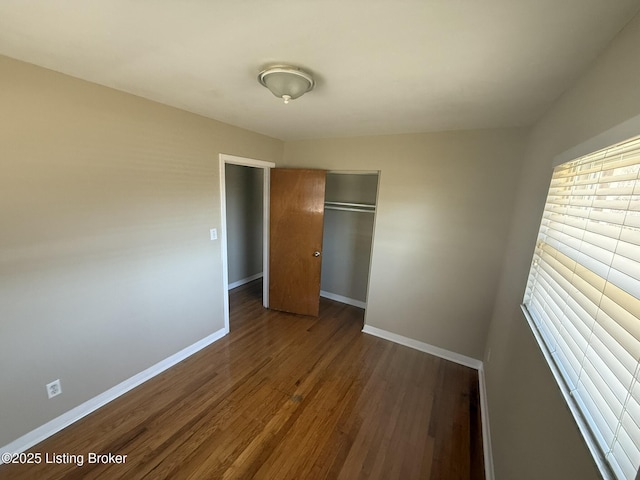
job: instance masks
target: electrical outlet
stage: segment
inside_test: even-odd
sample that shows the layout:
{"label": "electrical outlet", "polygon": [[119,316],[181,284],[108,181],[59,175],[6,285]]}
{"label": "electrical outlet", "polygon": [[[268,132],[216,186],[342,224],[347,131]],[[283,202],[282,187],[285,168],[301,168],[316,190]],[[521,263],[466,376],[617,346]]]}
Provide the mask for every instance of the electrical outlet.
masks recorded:
{"label": "electrical outlet", "polygon": [[49,399],[50,399],[62,393],[60,380],[58,379],[46,385],[47,394]]}

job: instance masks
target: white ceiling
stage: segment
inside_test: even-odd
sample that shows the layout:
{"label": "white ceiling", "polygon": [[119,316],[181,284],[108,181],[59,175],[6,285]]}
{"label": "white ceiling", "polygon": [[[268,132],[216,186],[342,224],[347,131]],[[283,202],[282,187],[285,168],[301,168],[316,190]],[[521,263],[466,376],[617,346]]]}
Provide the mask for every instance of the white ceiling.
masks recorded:
{"label": "white ceiling", "polygon": [[[330,137],[529,125],[580,75],[639,9],[639,0],[175,0],[1,0],[0,5],[0,54],[19,59],[281,139]],[[264,66],[277,63],[295,64],[311,71],[317,79],[316,89],[286,106],[257,82],[257,75]]]}

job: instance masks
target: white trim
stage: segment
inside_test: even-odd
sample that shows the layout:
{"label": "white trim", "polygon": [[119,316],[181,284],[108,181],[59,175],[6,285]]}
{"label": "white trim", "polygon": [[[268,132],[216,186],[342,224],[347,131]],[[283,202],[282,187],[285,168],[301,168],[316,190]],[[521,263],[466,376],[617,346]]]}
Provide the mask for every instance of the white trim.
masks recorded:
{"label": "white trim", "polygon": [[368,325],[364,325],[363,332],[424,352],[428,353],[453,362],[478,370],[482,368],[483,362],[477,359],[460,354],[435,346],[416,340],[374,327]]}
{"label": "white trim", "polygon": [[[263,308],[269,308],[269,278],[270,270],[269,272],[270,245],[269,241],[270,237],[269,233],[270,223],[270,180],[271,168],[264,168],[263,173]],[[275,167],[275,163],[272,163],[273,167]]]}
{"label": "white trim", "polygon": [[[365,301],[365,305],[367,303],[370,290],[371,278],[371,274],[373,267],[373,262],[375,250],[375,244],[378,214],[378,205],[380,193],[380,188],[382,180],[382,170],[378,170],[377,173],[378,179],[375,199],[376,211],[374,214],[373,219],[371,244],[371,248],[369,260],[367,283],[367,292]],[[364,318],[365,326],[366,326],[368,311],[369,310],[365,309]]]}
{"label": "white trim", "polygon": [[263,277],[263,273],[261,272],[256,274],[237,281],[232,283],[228,285],[228,290],[231,290],[238,287],[246,284]]}
{"label": "white trim", "polygon": [[0,466],[2,462],[1,453],[21,453],[46,439],[117,398],[201,350],[224,336],[228,333],[228,329],[223,328],[200,340],[113,387],[50,421],[0,448]]}
{"label": "white trim", "polygon": [[223,306],[224,328],[228,331],[230,327],[229,320],[230,316],[229,311],[229,298],[227,293],[229,289],[228,280],[228,260],[227,237],[226,204],[226,188],[225,167],[226,163],[223,154],[219,154],[219,161],[220,195],[221,221],[221,230],[220,234],[221,244],[221,256],[223,288]]}
{"label": "white trim", "polygon": [[494,470],[488,411],[488,404],[484,371],[484,365],[482,361],[471,357],[466,356],[422,342],[374,327],[368,325],[364,325],[362,332],[430,354],[476,370],[478,371],[479,394],[482,428],[483,450],[486,480],[494,480],[495,477]]}
{"label": "white trim", "polygon": [[366,302],[361,301],[347,297],[321,290],[320,292],[320,296],[326,298],[357,307],[364,309],[366,309]]}
{"label": "white trim", "polygon": [[640,115],[637,115],[571,148],[554,157],[552,166],[555,167],[559,165],[576,159],[585,155],[589,154],[632,138],[638,136],[640,129]]}
{"label": "white trim", "polygon": [[484,364],[478,370],[479,391],[482,427],[483,449],[485,472],[485,480],[494,480],[495,478],[493,459],[491,439],[489,419],[488,400],[486,388],[486,383],[484,369]]}
{"label": "white trim", "polygon": [[274,168],[276,163],[272,162],[264,161],[250,158],[237,156],[228,154],[220,153],[219,155],[220,159],[227,163],[244,166],[247,166],[259,168]]}
{"label": "white trim", "polygon": [[[223,279],[223,291],[227,292],[230,289],[228,281],[228,264],[226,206],[226,191],[225,164],[231,164],[264,169],[263,178],[263,291],[263,306],[268,309],[269,301],[268,297],[269,285],[269,210],[270,188],[270,169],[275,167],[275,163],[220,153],[219,158],[220,194],[221,218],[221,244]],[[224,295],[223,302],[223,311],[225,328],[229,331],[229,302],[228,295]]]}

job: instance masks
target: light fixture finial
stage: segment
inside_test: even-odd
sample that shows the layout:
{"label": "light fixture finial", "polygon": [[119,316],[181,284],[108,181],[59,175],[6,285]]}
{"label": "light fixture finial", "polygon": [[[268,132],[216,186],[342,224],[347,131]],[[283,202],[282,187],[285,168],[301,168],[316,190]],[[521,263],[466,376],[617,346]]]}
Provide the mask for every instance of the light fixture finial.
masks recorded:
{"label": "light fixture finial", "polygon": [[267,88],[277,97],[283,99],[285,104],[288,104],[290,100],[293,100],[312,90],[315,85],[313,77],[308,73],[297,67],[285,65],[277,65],[268,68],[259,73],[258,79],[261,84]]}

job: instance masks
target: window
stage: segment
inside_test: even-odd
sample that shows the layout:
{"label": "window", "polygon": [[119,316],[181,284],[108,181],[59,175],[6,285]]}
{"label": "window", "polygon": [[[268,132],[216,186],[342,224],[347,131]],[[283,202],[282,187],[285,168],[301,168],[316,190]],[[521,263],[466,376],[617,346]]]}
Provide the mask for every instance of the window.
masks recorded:
{"label": "window", "polygon": [[539,232],[524,299],[524,306],[537,337],[564,391],[572,409],[582,425],[592,449],[598,452],[600,465],[605,464],[614,478],[635,480],[640,464],[640,137],[558,166],[554,171]]}

